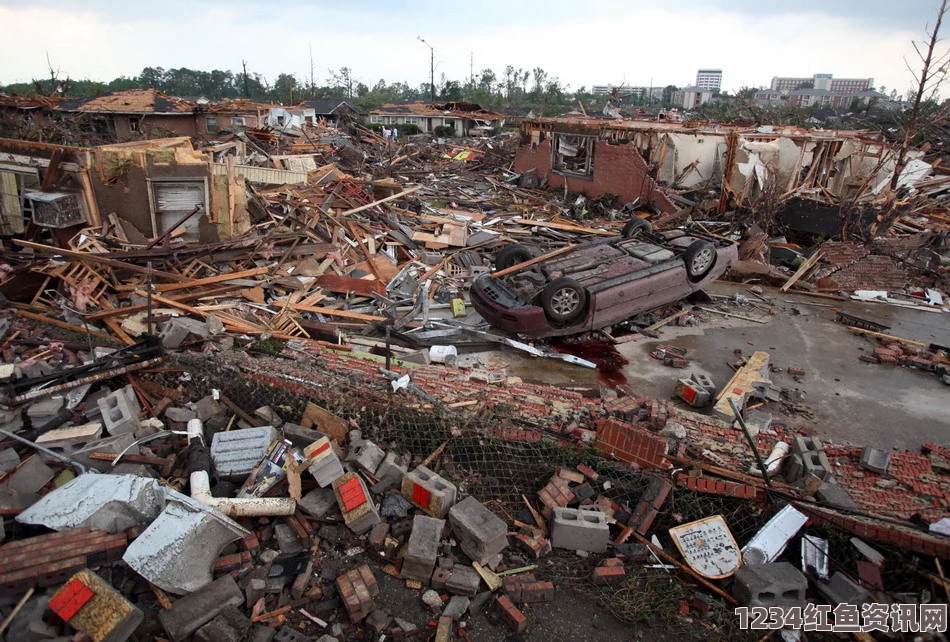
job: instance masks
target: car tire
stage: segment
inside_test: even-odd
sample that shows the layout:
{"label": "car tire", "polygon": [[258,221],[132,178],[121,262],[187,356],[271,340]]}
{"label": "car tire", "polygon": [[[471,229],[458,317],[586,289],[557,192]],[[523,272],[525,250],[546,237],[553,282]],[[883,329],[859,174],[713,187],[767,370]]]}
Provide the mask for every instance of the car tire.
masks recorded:
{"label": "car tire", "polygon": [[495,260],[495,269],[500,271],[506,269],[535,257],[536,253],[528,246],[520,244],[513,244],[502,248],[497,254]]}
{"label": "car tire", "polygon": [[574,279],[564,277],[555,280],[548,284],[542,291],[540,296],[543,309],[550,321],[560,324],[569,323],[578,319],[585,309],[588,299],[588,292]]}
{"label": "car tire", "polygon": [[716,248],[714,244],[706,241],[695,241],[686,250],[683,255],[683,258],[688,276],[693,283],[702,280],[712,269],[715,265],[718,257]]}
{"label": "car tire", "polygon": [[653,229],[652,225],[646,220],[638,218],[633,218],[625,224],[620,235],[624,238],[627,239],[631,238],[641,231],[648,233],[652,233]]}

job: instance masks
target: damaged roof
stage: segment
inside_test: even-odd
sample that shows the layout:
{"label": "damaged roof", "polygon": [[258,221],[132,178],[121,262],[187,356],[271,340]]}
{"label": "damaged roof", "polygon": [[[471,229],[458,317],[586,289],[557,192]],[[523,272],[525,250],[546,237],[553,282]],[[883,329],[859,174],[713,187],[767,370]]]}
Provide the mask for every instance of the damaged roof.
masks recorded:
{"label": "damaged roof", "polygon": [[237,98],[239,99],[228,99],[212,102],[206,105],[198,106],[197,110],[201,112],[223,114],[256,114],[278,108],[282,108],[283,105],[257,102],[249,99]]}
{"label": "damaged roof", "polygon": [[339,108],[344,107],[355,112],[362,113],[361,111],[346,101],[337,100],[316,99],[303,102],[300,106],[313,109],[316,114],[334,114]]}
{"label": "damaged roof", "polygon": [[100,113],[191,115],[195,109],[195,105],[182,99],[169,96],[154,89],[133,89],[113,92],[107,95],[91,98],[84,98],[66,101],[57,108],[64,111]]}
{"label": "damaged roof", "polygon": [[433,117],[449,116],[482,120],[500,120],[506,118],[503,114],[486,109],[476,103],[458,102],[436,103],[410,102],[408,103],[388,103],[370,111],[370,115],[403,115]]}
{"label": "damaged roof", "polygon": [[0,93],[0,108],[6,107],[11,108],[26,110],[42,108],[53,108],[67,100],[61,97],[34,95],[21,95]]}

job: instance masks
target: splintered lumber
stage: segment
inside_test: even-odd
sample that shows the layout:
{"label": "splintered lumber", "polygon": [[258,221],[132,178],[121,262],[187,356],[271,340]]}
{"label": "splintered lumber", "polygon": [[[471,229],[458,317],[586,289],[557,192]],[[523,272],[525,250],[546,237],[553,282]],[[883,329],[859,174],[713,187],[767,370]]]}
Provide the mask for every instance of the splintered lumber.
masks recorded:
{"label": "splintered lumber", "polygon": [[522,219],[513,222],[523,225],[530,226],[535,226],[548,228],[565,231],[605,236],[617,236],[619,232],[613,231],[607,231],[571,224],[563,223],[559,223],[551,221],[539,221],[528,219]]}
{"label": "splintered lumber", "polygon": [[816,252],[815,254],[808,258],[780,289],[781,292],[787,292],[790,287],[803,277],[805,273],[813,267],[824,254],[821,252]]}
{"label": "splintered lumber", "polygon": [[417,191],[422,188],[422,184],[408,189],[401,192],[353,209],[348,210],[339,214],[338,217],[344,217],[373,207],[408,195]]}
{"label": "splintered lumber", "polygon": [[150,274],[155,277],[178,282],[189,281],[187,277],[155,269],[150,272],[148,268],[118,260],[107,258],[96,254],[65,249],[17,239],[13,239],[14,244],[55,255],[59,255],[82,261],[104,264],[117,269],[127,270],[145,275]]}
{"label": "splintered lumber", "polygon": [[227,273],[200,279],[185,281],[180,283],[168,284],[161,284],[155,287],[156,291],[161,292],[198,287],[236,279],[243,279],[261,275],[269,272],[271,268],[263,267],[237,272]]}
{"label": "splintered lumber", "polygon": [[385,294],[385,287],[380,281],[375,279],[371,280],[332,274],[327,274],[316,277],[315,284],[331,292],[344,294],[353,293],[365,296],[369,296],[373,293],[382,295]]}
{"label": "splintered lumber", "polygon": [[571,244],[540,256],[536,257],[502,270],[492,273],[490,278],[498,278],[521,270],[532,265],[545,261],[565,253],[578,246],[575,244]]}
{"label": "splintered lumber", "polygon": [[851,326],[847,326],[848,329],[855,333],[881,339],[894,341],[909,345],[924,347],[928,346],[929,344],[896,336]]}
{"label": "splintered lumber", "polygon": [[38,314],[22,309],[17,310],[18,315],[37,321],[49,324],[64,329],[80,334],[86,334],[107,340],[114,341],[115,337],[95,330],[71,324],[45,315]]}
{"label": "splintered lumber", "polygon": [[389,320],[388,318],[360,313],[344,310],[337,310],[329,308],[315,306],[293,305],[280,301],[276,301],[272,304],[280,308],[288,307],[301,312],[309,312],[321,314],[329,316],[337,316],[345,318],[370,322],[379,321],[385,321]]}

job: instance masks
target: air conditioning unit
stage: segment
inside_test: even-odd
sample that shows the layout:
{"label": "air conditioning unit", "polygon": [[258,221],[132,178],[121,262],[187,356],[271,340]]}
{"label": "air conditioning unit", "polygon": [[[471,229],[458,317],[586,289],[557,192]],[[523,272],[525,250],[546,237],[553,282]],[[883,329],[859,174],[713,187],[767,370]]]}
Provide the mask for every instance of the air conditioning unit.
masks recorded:
{"label": "air conditioning unit", "polygon": [[33,190],[24,190],[23,195],[25,210],[31,212],[33,221],[39,226],[59,229],[88,223],[88,218],[85,203],[80,192],[44,192]]}

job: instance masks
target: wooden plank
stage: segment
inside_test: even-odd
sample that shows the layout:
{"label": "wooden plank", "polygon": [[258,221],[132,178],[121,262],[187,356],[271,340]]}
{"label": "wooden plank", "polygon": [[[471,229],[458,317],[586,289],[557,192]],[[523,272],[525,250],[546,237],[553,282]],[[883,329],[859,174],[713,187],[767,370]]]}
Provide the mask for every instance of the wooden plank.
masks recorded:
{"label": "wooden plank", "polygon": [[928,343],[911,340],[896,336],[864,329],[852,326],[847,326],[848,329],[855,333],[881,339],[895,341],[909,345],[924,347],[928,346]]}
{"label": "wooden plank", "polygon": [[17,310],[18,315],[34,320],[45,323],[80,334],[86,334],[111,341],[115,341],[115,337],[92,329],[88,330],[81,326],[77,326],[51,317],[30,312],[22,309]]}
{"label": "wooden plank", "polygon": [[605,236],[618,236],[619,234],[614,231],[604,231],[577,225],[559,223],[548,221],[538,221],[527,219],[523,219],[510,222],[521,225],[544,227],[563,231],[567,231]]}
{"label": "wooden plank", "polygon": [[[115,268],[147,275],[149,272],[148,268],[118,260],[112,259],[91,253],[75,251],[36,243],[19,239],[13,239],[14,244],[50,254],[63,256],[79,260],[106,265]],[[177,282],[188,281],[187,277],[154,269],[151,270],[152,276]]]}
{"label": "wooden plank", "polygon": [[781,292],[787,292],[789,288],[793,285],[805,275],[805,273],[813,267],[824,254],[821,252],[817,252],[807,259],[780,289]]}
{"label": "wooden plank", "polygon": [[[189,306],[174,299],[169,298],[156,294],[152,294],[152,299],[167,306],[179,309],[202,318],[206,318],[208,313],[196,308]],[[140,290],[136,290],[135,295],[146,297],[149,295],[144,291]]]}
{"label": "wooden plank", "polygon": [[394,200],[415,192],[422,188],[422,184],[405,190],[399,193],[350,210],[345,211],[338,215],[338,217],[344,217],[373,207],[380,204]]}
{"label": "wooden plank", "polygon": [[337,316],[357,320],[370,322],[377,321],[389,321],[387,317],[377,316],[343,310],[338,310],[315,306],[293,305],[289,305],[285,302],[280,301],[276,301],[272,304],[279,308],[290,307],[298,311],[318,313],[330,316]]}
{"label": "wooden plank", "polygon": [[491,278],[498,278],[521,270],[525,268],[555,257],[565,253],[577,247],[576,243],[563,247],[543,255],[533,258],[500,271],[495,272],[491,274]]}
{"label": "wooden plank", "polygon": [[219,283],[231,280],[249,278],[270,272],[270,268],[262,267],[238,272],[228,273],[200,279],[171,284],[160,284],[155,288],[157,292],[162,292],[199,287],[206,285]]}

